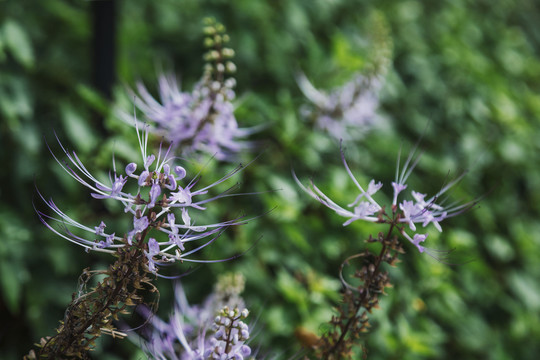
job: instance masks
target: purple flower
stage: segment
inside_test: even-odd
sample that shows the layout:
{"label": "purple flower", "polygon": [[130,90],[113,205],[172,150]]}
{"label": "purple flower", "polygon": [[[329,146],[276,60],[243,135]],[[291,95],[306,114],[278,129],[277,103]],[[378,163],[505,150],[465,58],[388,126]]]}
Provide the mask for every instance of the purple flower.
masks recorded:
{"label": "purple flower", "polygon": [[427,239],[427,234],[421,234],[415,233],[412,238],[401,224],[407,224],[410,231],[417,232],[417,223],[426,228],[431,222],[438,231],[442,231],[440,224],[444,219],[458,215],[472,207],[477,202],[471,202],[459,205],[444,206],[438,201],[442,195],[462,178],[463,174],[442,188],[437,194],[426,200],[427,194],[411,191],[412,200],[405,199],[399,202],[399,197],[407,187],[405,183],[420,159],[421,154],[414,159],[414,149],[405,162],[404,166],[400,170],[400,154],[398,158],[395,180],[392,184],[393,191],[392,214],[387,214],[384,207],[377,203],[372,196],[382,187],[382,183],[371,180],[366,191],[355,178],[346,161],[343,151],[341,153],[343,163],[349,176],[358,189],[359,194],[354,201],[347,207],[353,207],[352,211],[337,204],[328,197],[312,182],[310,187],[305,187],[298,179],[293,171],[294,179],[301,188],[314,198],[340,215],[347,218],[343,225],[346,226],[357,220],[361,220],[379,223],[388,223],[398,227],[399,232],[421,252],[425,252],[425,247],[419,244]]}
{"label": "purple flower", "polygon": [[118,178],[116,174],[114,176],[115,179],[112,184],[110,188],[102,185],[96,182],[96,187],[106,194],[100,193],[93,193],[91,194],[94,198],[99,199],[110,198],[114,198],[120,194],[127,180],[127,177],[119,176]]}
{"label": "purple flower", "polygon": [[137,233],[144,231],[148,227],[149,223],[148,217],[144,216],[140,218],[134,217],[133,222],[134,229],[133,230]]}
{"label": "purple flower", "polygon": [[154,238],[150,238],[148,242],[148,251],[145,251],[145,255],[147,256],[149,270],[152,272],[156,272],[155,262],[153,258],[154,256],[159,254],[160,252],[160,247],[158,242]]}
{"label": "purple flower", "polygon": [[138,216],[134,216],[133,221],[133,228],[127,235],[127,241],[129,245],[132,245],[132,241],[134,236],[137,234],[142,232],[147,229],[149,225],[149,221],[147,217],[143,216],[139,218],[136,217]]}
{"label": "purple flower", "polygon": [[100,224],[98,227],[95,227],[95,231],[96,235],[103,235],[106,225],[102,220]]}
{"label": "purple flower", "polygon": [[[155,206],[156,202],[161,194],[161,187],[162,185],[158,183],[154,183],[151,187],[149,194],[150,201],[148,205],[149,208],[153,208]],[[168,188],[167,183],[163,185]]]}
{"label": "purple flower", "polygon": [[140,311],[147,320],[148,324],[140,336],[132,335],[131,337],[134,343],[142,345],[143,350],[152,358],[161,359],[244,359],[252,354],[251,348],[247,343],[250,337],[249,326],[243,322],[249,316],[249,311],[245,309],[244,302],[240,295],[244,287],[244,278],[238,274],[226,274],[219,279],[212,294],[200,305],[189,305],[185,293],[181,285],[177,285],[175,293],[175,309],[168,322],[161,319],[155,315],[147,308],[141,307]]}
{"label": "purple flower", "polygon": [[[225,45],[230,40],[222,24],[213,23],[205,28],[205,47],[209,48],[204,57],[205,63],[203,75],[191,92],[182,91],[174,75],[160,75],[158,81],[158,90],[159,98],[154,98],[142,83],[136,84],[136,91],[129,90],[131,97],[135,99],[135,105],[144,115],[145,119],[150,125],[150,131],[163,137],[172,144],[173,148],[183,153],[198,152],[206,152],[222,160],[231,160],[242,150],[252,147],[244,138],[259,129],[246,129],[240,128],[234,115],[235,108],[232,102],[235,97],[234,88],[237,82],[231,75],[236,71],[236,67],[231,60],[234,55],[234,51]],[[120,111],[120,117],[132,125],[131,112]]]}
{"label": "purple flower", "polygon": [[114,242],[115,233],[113,233],[111,234],[106,236],[106,240],[104,241],[99,241],[97,246],[102,249],[106,247],[110,247]]}
{"label": "purple flower", "polygon": [[[163,137],[172,144],[174,150],[178,149],[186,154],[195,151],[201,151],[215,156],[219,159],[225,160],[233,158],[235,154],[250,147],[249,143],[243,140],[247,136],[255,130],[239,128],[234,113],[235,108],[231,102],[234,98],[233,82],[225,82],[216,86],[214,82],[209,84],[205,76],[196,86],[192,93],[182,92],[173,75],[161,75],[159,79],[159,88],[160,100],[154,99],[143,84],[139,83],[137,87],[137,93],[132,94],[135,98],[135,104],[148,120],[150,125],[149,131]],[[132,117],[121,111],[120,116],[126,121],[132,124]]]}
{"label": "purple flower", "polygon": [[316,126],[321,129],[327,132],[336,139],[341,140],[348,140],[357,138],[373,126],[378,117],[376,111],[379,104],[378,95],[383,82],[378,78],[367,78],[361,75],[356,75],[347,83],[341,87],[326,93],[316,89],[302,72],[297,77],[297,82],[301,90],[304,94],[311,102],[313,106],[305,106],[300,110],[305,117],[314,119]]}
{"label": "purple flower", "polygon": [[[178,261],[207,262],[211,260],[192,259],[191,255],[212,243],[229,226],[244,224],[248,220],[239,218],[212,224],[195,224],[192,211],[204,211],[208,203],[223,197],[234,196],[243,194],[232,194],[230,189],[220,194],[208,196],[210,189],[226,181],[244,168],[241,164],[224,177],[204,187],[197,187],[200,177],[197,173],[190,181],[186,181],[186,170],[180,165],[171,166],[175,158],[170,155],[171,146],[165,151],[160,147],[157,154],[147,154],[148,134],[147,130],[141,131],[137,128],[142,166],[141,172],[137,173],[137,164],[129,163],[125,168],[125,176],[117,173],[115,160],[113,163],[113,171],[109,179],[111,184],[101,182],[89,172],[74,152],[70,152],[58,141],[68,161],[62,161],[52,153],[59,165],[74,179],[89,189],[93,198],[115,200],[121,202],[126,213],[130,213],[134,225],[122,236],[116,236],[114,232],[107,232],[103,221],[97,226],[89,227],[74,220],[60,210],[52,200],[47,200],[38,192],[39,196],[52,211],[52,216],[36,209],[41,220],[46,226],[57,234],[70,241],[82,246],[87,250],[114,253],[118,248],[135,244],[139,247],[146,236],[152,233],[151,240],[147,240],[149,248],[148,255],[150,271],[157,272],[157,265]],[[88,232],[94,239],[87,239],[73,233],[69,228],[76,228]],[[191,244],[202,239],[203,243],[186,251],[187,244]],[[183,223],[179,224],[175,222],[174,212],[180,213]],[[130,192],[124,189],[135,190]],[[60,225],[58,229],[54,224]]]}

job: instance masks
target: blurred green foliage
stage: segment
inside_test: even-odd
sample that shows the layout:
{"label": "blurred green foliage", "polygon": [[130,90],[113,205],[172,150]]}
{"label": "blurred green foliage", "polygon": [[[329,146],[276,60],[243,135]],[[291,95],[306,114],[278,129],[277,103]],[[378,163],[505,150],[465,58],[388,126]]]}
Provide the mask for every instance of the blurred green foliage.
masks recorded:
{"label": "blurred green foliage", "polygon": [[[395,159],[401,146],[405,154],[424,133],[420,146],[426,152],[411,180],[413,188],[433,194],[450,178],[468,168],[470,172],[450,195],[459,201],[483,197],[476,209],[443,224],[444,233],[429,232],[428,246],[445,250],[454,249],[449,266],[409,249],[399,267],[389,270],[395,286],[372,317],[373,330],[366,338],[369,355],[375,359],[534,359],[540,351],[540,166],[540,12],[536,1],[422,1],[278,0],[254,1],[189,0],[118,2],[118,98],[126,102],[124,87],[142,79],[151,89],[160,70],[175,70],[187,90],[202,74],[201,19],[212,14],[227,26],[236,55],[239,105],[236,115],[241,125],[271,124],[255,137],[266,144],[259,158],[240,175],[243,192],[278,190],[220,205],[207,214],[215,219],[231,217],[241,212],[256,215],[271,211],[248,225],[231,230],[203,254],[208,258],[225,258],[257,245],[236,261],[203,266],[182,280],[193,303],[205,297],[218,273],[237,269],[247,277],[245,300],[258,319],[253,344],[261,344],[261,352],[284,358],[301,348],[292,335],[298,326],[317,333],[321,322],[328,320],[337,297],[339,264],[347,255],[363,250],[365,237],[380,230],[377,226],[354,223],[343,229],[344,220],[300,192],[290,174],[291,165],[302,178],[314,177],[319,187],[339,203],[349,203],[356,193],[339,159],[339,144],[301,120],[298,108],[304,101],[293,77],[301,69],[320,89],[341,85],[355,71],[370,71],[383,48],[393,53],[381,99],[382,123],[362,140],[346,144],[347,159],[361,183],[374,178],[387,184],[393,179]],[[96,202],[60,170],[47,150],[46,139],[55,150],[54,132],[75,150],[87,167],[107,175],[113,150],[119,162],[127,162],[137,154],[133,130],[113,117],[108,103],[91,88],[90,2],[52,0],[28,3],[7,0],[0,2],[0,160],[4,168],[0,190],[0,312],[4,314],[0,332],[0,358],[20,358],[38,338],[51,334],[75,290],[78,276],[84,267],[105,268],[109,257],[89,253],[55,236],[40,224],[31,204],[37,202],[34,181],[41,192],[89,227],[103,219],[126,223],[111,216],[115,207]],[[133,343],[103,338],[94,355],[98,359],[142,358]],[[159,280],[162,315],[171,310],[171,282]],[[204,179],[217,179],[232,165],[212,163],[206,168]],[[255,154],[245,154],[244,160],[252,160]]]}

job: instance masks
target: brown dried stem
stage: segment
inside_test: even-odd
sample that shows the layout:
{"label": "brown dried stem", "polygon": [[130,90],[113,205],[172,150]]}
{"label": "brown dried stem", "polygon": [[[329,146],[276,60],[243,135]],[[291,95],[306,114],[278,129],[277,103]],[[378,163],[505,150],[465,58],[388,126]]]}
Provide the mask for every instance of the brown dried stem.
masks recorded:
{"label": "brown dried stem", "polygon": [[[390,222],[390,228],[385,237],[381,232],[376,239],[370,236],[367,242],[379,242],[383,246],[377,255],[367,250],[361,253],[350,256],[343,263],[340,268],[340,278],[344,287],[341,305],[337,308],[338,316],[333,316],[330,322],[332,329],[323,335],[316,347],[316,354],[317,358],[332,360],[337,359],[350,359],[353,355],[353,348],[362,333],[367,332],[370,326],[368,316],[372,309],[378,307],[379,299],[379,294],[385,294],[384,289],[391,286],[387,272],[381,271],[381,263],[386,262],[393,266],[397,263],[397,254],[404,252],[396,236],[391,236],[395,225]],[[357,258],[363,258],[364,265],[355,271],[353,277],[360,280],[361,284],[355,287],[348,283],[343,276],[344,267],[352,260]]]}
{"label": "brown dried stem", "polygon": [[51,337],[42,338],[36,350],[31,350],[24,360],[39,359],[69,359],[73,358],[90,359],[88,352],[93,349],[96,340],[104,333],[117,337],[123,337],[123,334],[114,330],[113,321],[118,319],[118,314],[125,313],[130,313],[132,307],[143,302],[142,294],[146,291],[154,292],[158,290],[152,284],[147,271],[146,258],[143,251],[142,235],[136,246],[120,248],[117,253],[117,260],[104,271],[92,271],[85,269],[81,276],[82,287],[95,275],[102,274],[106,276],[93,290],[81,296],[76,293],[72,294],[72,301],[66,310],[64,319],[57,330],[57,334]]}

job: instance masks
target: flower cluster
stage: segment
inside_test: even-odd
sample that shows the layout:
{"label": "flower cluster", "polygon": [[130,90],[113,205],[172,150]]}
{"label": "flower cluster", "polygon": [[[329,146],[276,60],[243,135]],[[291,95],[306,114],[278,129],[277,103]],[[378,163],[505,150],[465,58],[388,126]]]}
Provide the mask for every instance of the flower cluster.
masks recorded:
{"label": "flower cluster", "polygon": [[[387,214],[384,206],[380,205],[373,197],[382,187],[382,183],[371,179],[366,191],[360,184],[354,176],[346,161],[343,151],[341,151],[342,161],[349,176],[359,190],[359,194],[352,203],[348,204],[349,210],[337,204],[326,195],[312,182],[310,187],[306,187],[301,183],[293,172],[294,177],[299,186],[314,198],[343,217],[349,218],[342,224],[346,226],[357,220],[361,220],[378,223],[385,223],[396,225],[401,235],[413,244],[422,253],[427,249],[421,244],[425,241],[428,235],[427,233],[416,233],[418,223],[423,227],[433,224],[438,231],[443,231],[439,223],[443,220],[457,215],[473,206],[476,202],[470,202],[462,204],[453,204],[446,206],[440,201],[442,195],[464,176],[463,174],[446,185],[432,197],[426,199],[427,195],[413,190],[411,192],[412,199],[399,201],[400,194],[409,187],[406,182],[419,160],[421,154],[414,158],[414,149],[406,160],[400,171],[400,154],[398,158],[395,179],[392,183],[393,193],[391,208],[391,215]],[[407,224],[410,231],[414,232],[413,236],[409,235],[405,227],[399,224]]]}
{"label": "flower cluster", "polygon": [[206,356],[213,359],[229,359],[242,360],[251,354],[251,348],[243,343],[249,339],[249,327],[242,320],[246,319],[249,314],[247,308],[241,311],[237,308],[231,310],[226,305],[219,313],[214,320],[214,328],[215,332],[210,340],[213,351]]}
{"label": "flower cluster", "polygon": [[[231,60],[234,54],[233,50],[224,46],[230,40],[222,24],[217,23],[212,19],[206,19],[206,26],[204,30],[206,36],[204,44],[210,49],[205,55],[206,64],[203,76],[195,86],[193,92],[182,92],[178,83],[173,75],[160,75],[159,80],[159,88],[160,102],[153,97],[142,83],[137,84],[137,93],[131,93],[135,99],[135,104],[149,121],[150,131],[162,136],[170,142],[174,148],[186,153],[197,151],[202,151],[211,154],[222,160],[230,160],[241,150],[248,148],[249,144],[241,139],[254,132],[250,129],[239,128],[234,113],[235,108],[232,102],[235,97],[234,89],[236,82],[234,78],[229,76],[236,71],[236,66]],[[120,112],[121,117],[131,123],[131,116],[124,112]]]}
{"label": "flower cluster", "polygon": [[313,119],[317,127],[327,132],[336,139],[341,140],[347,140],[358,137],[367,131],[374,124],[377,117],[376,111],[379,104],[378,97],[378,93],[381,87],[382,83],[380,79],[376,77],[368,77],[361,75],[357,75],[344,85],[328,93],[316,89],[303,73],[297,75],[297,81],[300,88],[306,97],[312,102],[312,106],[305,106],[301,108],[301,112],[305,118]]}
{"label": "flower cluster", "polygon": [[[224,177],[205,187],[195,188],[200,179],[200,173],[186,181],[187,173],[184,167],[172,164],[176,158],[170,155],[171,147],[164,151],[161,146],[157,155],[147,153],[148,131],[137,131],[143,164],[139,171],[137,163],[129,163],[122,174],[118,172],[113,160],[113,170],[108,183],[102,182],[90,173],[75,153],[69,151],[58,141],[69,162],[61,160],[53,153],[56,160],[67,173],[80,183],[91,190],[92,197],[99,199],[112,199],[122,203],[125,213],[132,217],[132,228],[123,235],[107,230],[106,223],[102,221],[96,227],[89,227],[74,220],[56,206],[52,199],[47,200],[38,192],[40,196],[54,214],[50,215],[40,210],[36,210],[42,222],[50,229],[60,236],[89,250],[114,254],[121,248],[127,246],[136,246],[143,249],[148,261],[148,269],[152,272],[157,273],[156,265],[178,261],[211,262],[211,260],[199,260],[188,257],[214,241],[227,227],[242,224],[246,221],[239,218],[212,224],[195,224],[190,215],[191,210],[204,210],[207,203],[220,198],[240,194],[231,194],[234,186],[222,193],[214,196],[206,196],[211,188],[224,182],[244,168],[241,164]],[[75,228],[91,234],[95,238],[90,240],[73,233],[69,228]],[[189,250],[185,246],[200,239],[206,239],[203,244]],[[61,224],[61,229],[55,228],[54,223]],[[145,241],[146,235],[151,236]]]}
{"label": "flower cluster", "polygon": [[[181,285],[177,285],[175,292],[175,310],[168,323],[153,315],[149,309],[143,306],[139,310],[143,316],[148,319],[148,324],[145,328],[141,337],[137,337],[134,341],[142,343],[144,349],[151,358],[160,359],[185,360],[190,359],[243,359],[251,354],[251,348],[245,343],[249,338],[249,327],[243,321],[249,314],[240,295],[244,287],[244,278],[238,274],[227,274],[220,277],[215,286],[214,291],[201,306],[189,305]],[[237,309],[245,309],[241,311]]]}

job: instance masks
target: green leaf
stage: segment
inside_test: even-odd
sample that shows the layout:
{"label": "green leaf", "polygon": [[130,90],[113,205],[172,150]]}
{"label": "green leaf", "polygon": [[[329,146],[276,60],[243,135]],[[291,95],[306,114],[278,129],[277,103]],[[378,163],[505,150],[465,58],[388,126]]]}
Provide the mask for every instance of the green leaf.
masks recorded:
{"label": "green leaf", "polygon": [[6,61],[5,60],[6,56],[5,51],[5,43],[3,39],[2,33],[0,31],[0,62]]}
{"label": "green leaf", "polygon": [[29,38],[23,28],[17,23],[11,20],[7,20],[3,27],[3,31],[4,39],[8,48],[15,59],[20,63],[27,68],[31,68],[34,66],[35,60],[33,49]]}
{"label": "green leaf", "polygon": [[534,312],[538,311],[540,308],[540,287],[537,280],[533,276],[519,272],[515,270],[508,275],[508,279],[510,286],[517,298],[521,299],[520,300],[529,311]]}
{"label": "green leaf", "polygon": [[91,129],[85,120],[71,105],[65,103],[60,105],[62,119],[65,129],[73,143],[83,152],[90,152],[95,146],[97,140]]}
{"label": "green leaf", "polygon": [[100,93],[93,89],[83,84],[79,84],[76,88],[76,92],[90,105],[96,110],[103,114],[107,114],[109,110],[109,105],[107,101]]}
{"label": "green leaf", "polygon": [[2,261],[0,264],[0,283],[3,295],[4,300],[8,308],[13,315],[19,312],[19,301],[21,293],[21,282],[18,275],[17,267],[10,261]]}
{"label": "green leaf", "polygon": [[351,43],[348,40],[342,33],[337,33],[333,39],[334,52],[337,64],[341,67],[345,69],[353,71],[357,71],[363,68],[365,64],[365,59],[361,56],[353,51]]}

